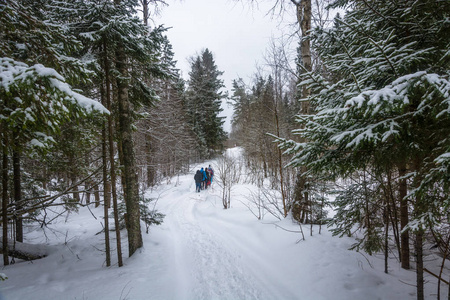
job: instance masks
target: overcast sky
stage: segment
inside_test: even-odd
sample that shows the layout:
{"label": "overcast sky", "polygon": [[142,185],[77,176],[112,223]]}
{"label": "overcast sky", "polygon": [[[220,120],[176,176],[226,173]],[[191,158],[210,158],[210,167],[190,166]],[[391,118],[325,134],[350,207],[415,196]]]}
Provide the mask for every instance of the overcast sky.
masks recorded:
{"label": "overcast sky", "polygon": [[187,79],[189,68],[187,58],[196,54],[206,47],[213,52],[219,70],[224,71],[223,79],[228,87],[232,80],[240,76],[245,79],[254,73],[256,62],[262,62],[263,54],[270,41],[271,37],[277,37],[281,35],[280,18],[272,18],[268,12],[275,1],[259,1],[259,5],[250,5],[251,0],[244,0],[240,1],[232,0],[167,0],[168,6],[164,7],[159,17],[156,17],[156,22],[170,28],[167,34],[173,46],[178,66],[183,72],[183,77]]}
{"label": "overcast sky", "polygon": [[[157,24],[163,24],[167,27],[171,27],[166,34],[173,46],[178,68],[182,71],[183,78],[188,79],[188,73],[190,69],[188,58],[197,54],[203,49],[208,48],[213,54],[219,70],[224,72],[222,77],[228,91],[230,90],[232,80],[240,77],[248,82],[256,70],[257,63],[262,66],[264,53],[269,44],[272,37],[280,37],[283,31],[293,30],[287,28],[288,21],[281,22],[281,17],[273,18],[269,13],[271,6],[276,1],[259,1],[259,5],[250,5],[250,0],[237,1],[233,0],[167,0],[168,6],[163,8],[159,17],[154,18]],[[229,132],[229,124],[225,125],[225,130]],[[226,110],[225,115],[230,116],[230,112]]]}

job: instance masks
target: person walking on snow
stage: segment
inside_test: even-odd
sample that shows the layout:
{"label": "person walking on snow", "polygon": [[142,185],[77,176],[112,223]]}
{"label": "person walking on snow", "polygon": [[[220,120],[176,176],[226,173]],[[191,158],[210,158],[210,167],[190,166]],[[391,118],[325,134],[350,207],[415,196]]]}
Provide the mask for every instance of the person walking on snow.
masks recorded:
{"label": "person walking on snow", "polygon": [[202,168],[201,167],[202,181],[201,188],[204,189],[206,188],[206,180],[207,178],[205,170]]}
{"label": "person walking on snow", "polygon": [[211,175],[207,167],[205,167],[205,172],[207,177],[205,187],[205,189],[209,187],[211,183]]}
{"label": "person walking on snow", "polygon": [[201,188],[201,187],[203,176],[200,170],[197,170],[197,171],[194,177],[195,182],[196,186],[196,192],[200,192]]}
{"label": "person walking on snow", "polygon": [[212,183],[214,174],[214,172],[210,164],[208,169],[210,176],[210,183]]}

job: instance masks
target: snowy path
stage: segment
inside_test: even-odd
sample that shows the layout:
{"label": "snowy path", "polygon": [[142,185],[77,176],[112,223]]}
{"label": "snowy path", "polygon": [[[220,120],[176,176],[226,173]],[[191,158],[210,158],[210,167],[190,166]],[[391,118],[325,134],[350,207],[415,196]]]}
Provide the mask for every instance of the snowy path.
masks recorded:
{"label": "snowy path", "polygon": [[[338,300],[357,299],[405,299],[414,297],[409,286],[391,280],[390,274],[386,276],[383,272],[381,259],[371,259],[371,264],[379,264],[379,270],[372,270],[361,255],[348,249],[354,241],[349,239],[332,238],[326,228],[320,236],[315,227],[313,236],[309,237],[309,228],[305,229],[306,241],[296,243],[301,236],[279,229],[269,223],[275,222],[291,231],[297,231],[299,227],[287,219],[281,221],[268,217],[259,222],[238,199],[245,201],[246,186],[237,187],[231,209],[224,210],[221,203],[220,190],[216,185],[213,189],[196,193],[191,175],[179,176],[179,182],[170,184],[158,192],[162,196],[157,206],[159,211],[166,214],[163,225],[154,229],[157,247],[147,250],[159,252],[156,259],[159,265],[168,266],[166,279],[160,280],[158,286],[166,290],[161,292],[161,298],[156,296],[152,299],[216,300],[241,299],[257,299],[261,300],[280,299],[319,300],[334,299]],[[413,274],[402,274],[408,277]]]}
{"label": "snowy path", "polygon": [[226,239],[222,236],[230,230],[226,224],[209,226],[211,219],[197,212],[200,206],[208,205],[208,198],[215,197],[208,191],[203,191],[199,194],[190,192],[172,199],[169,205],[162,210],[167,216],[164,223],[170,230],[173,243],[173,273],[178,278],[175,299],[276,299],[277,291],[270,290],[265,283],[260,280],[244,260],[242,253],[247,253],[249,250],[241,251],[236,243]]}

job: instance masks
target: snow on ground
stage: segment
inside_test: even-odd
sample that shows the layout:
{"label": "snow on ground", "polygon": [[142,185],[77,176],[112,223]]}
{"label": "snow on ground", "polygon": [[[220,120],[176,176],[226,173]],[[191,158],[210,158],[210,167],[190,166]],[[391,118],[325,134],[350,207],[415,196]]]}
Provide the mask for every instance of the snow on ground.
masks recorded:
{"label": "snow on ground", "polygon": [[[354,239],[333,237],[325,227],[320,235],[316,226],[312,237],[308,228],[304,226],[305,240],[301,240],[298,226],[288,218],[281,221],[267,214],[263,220],[259,220],[246,208],[249,192],[256,187],[246,184],[235,185],[232,190],[231,209],[222,209],[221,191],[216,182],[207,190],[196,194],[193,173],[200,165],[194,168],[192,174],[177,177],[147,194],[158,199],[156,208],[166,215],[163,225],[151,227],[149,234],[143,233],[144,247],[128,259],[126,232],[122,232],[123,239],[124,267],[118,268],[116,264],[115,252],[113,252],[113,266],[108,268],[104,266],[103,234],[96,234],[101,231],[103,208],[81,208],[79,213],[72,213],[49,224],[45,237],[41,228],[32,227],[26,237],[28,243],[46,243],[51,246],[51,253],[48,257],[31,262],[18,261],[1,269],[9,279],[0,283],[1,299],[11,300],[38,299],[54,300],[67,299],[162,299],[200,300],[205,299],[299,299],[303,300],[338,299],[415,299],[415,275],[413,271],[403,271],[395,261],[391,262],[389,275],[384,273],[384,262],[382,257],[372,257],[348,250]],[[430,297],[433,290],[429,289],[426,295]],[[214,164],[216,160],[201,165]],[[110,244],[115,249],[115,240]]]}

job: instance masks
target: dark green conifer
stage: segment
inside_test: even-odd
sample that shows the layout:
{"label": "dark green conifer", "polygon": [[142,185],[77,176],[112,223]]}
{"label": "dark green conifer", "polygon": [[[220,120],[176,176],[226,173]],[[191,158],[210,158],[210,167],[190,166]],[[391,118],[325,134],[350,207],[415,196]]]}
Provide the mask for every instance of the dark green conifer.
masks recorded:
{"label": "dark green conifer", "polygon": [[191,61],[191,71],[189,74],[190,78],[188,84],[187,95],[185,105],[189,117],[189,121],[198,140],[198,149],[202,157],[209,156],[209,152],[222,149],[226,135],[222,126],[224,122],[224,117],[219,117],[220,112],[224,109],[221,108],[222,100],[226,95],[220,90],[224,87],[223,80],[218,78],[224,73],[219,71],[213,57],[213,54],[206,48],[202,53]]}

